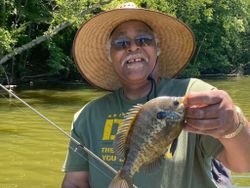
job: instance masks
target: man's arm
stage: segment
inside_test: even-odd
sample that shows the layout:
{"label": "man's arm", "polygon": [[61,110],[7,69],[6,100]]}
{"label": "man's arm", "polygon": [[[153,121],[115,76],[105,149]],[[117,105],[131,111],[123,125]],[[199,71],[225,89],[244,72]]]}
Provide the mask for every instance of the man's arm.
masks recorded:
{"label": "man's arm", "polygon": [[236,172],[250,172],[250,151],[249,147],[250,143],[250,124],[244,116],[244,126],[240,130],[239,134],[231,138],[225,138],[224,136],[230,134],[239,127],[240,119],[239,114],[236,109],[231,98],[225,91],[219,90],[211,90],[213,91],[195,93],[189,94],[185,99],[185,104],[187,108],[186,113],[186,130],[194,133],[199,134],[209,135],[219,140],[223,145],[224,149],[216,158],[222,162],[227,168]]}
{"label": "man's arm", "polygon": [[226,167],[236,172],[249,172],[250,170],[250,151],[249,147],[250,141],[250,127],[249,122],[245,121],[245,125],[242,131],[238,135],[233,138],[229,139],[219,139],[222,144],[224,145],[224,149],[216,158],[222,162]]}
{"label": "man's arm", "polygon": [[89,181],[89,173],[86,171],[80,171],[76,172],[67,172],[64,177],[63,183],[62,184],[62,188],[90,188]]}

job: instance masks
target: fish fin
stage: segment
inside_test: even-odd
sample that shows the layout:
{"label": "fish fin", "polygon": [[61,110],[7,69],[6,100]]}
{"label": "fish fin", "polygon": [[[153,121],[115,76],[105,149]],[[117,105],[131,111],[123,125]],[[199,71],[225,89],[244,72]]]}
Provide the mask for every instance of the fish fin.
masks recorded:
{"label": "fish fin", "polygon": [[137,117],[137,115],[141,109],[143,105],[141,104],[137,104],[137,105],[130,109],[129,111],[124,118],[121,125],[118,129],[117,133],[115,137],[114,144],[114,150],[116,155],[121,158],[124,159],[127,151],[128,149],[128,139],[131,128],[132,128]]}
{"label": "fish fin", "polygon": [[141,167],[142,171],[143,169],[145,173],[152,173],[159,169],[160,167],[161,169],[162,163],[163,158],[164,160],[164,155],[162,155],[160,156],[153,161],[149,163],[145,164]]}
{"label": "fish fin", "polygon": [[121,169],[113,179],[110,184],[108,188],[133,188],[132,178],[131,177],[127,177],[127,176],[123,178],[122,176],[122,172],[123,172]]}
{"label": "fish fin", "polygon": [[175,138],[171,145],[170,150],[170,152],[172,155],[173,156],[176,150],[178,142],[178,138]]}
{"label": "fish fin", "polygon": [[173,144],[170,144],[166,150],[165,155],[166,157],[170,159],[173,158],[175,152],[177,147],[178,142],[178,138],[175,138],[172,143]]}

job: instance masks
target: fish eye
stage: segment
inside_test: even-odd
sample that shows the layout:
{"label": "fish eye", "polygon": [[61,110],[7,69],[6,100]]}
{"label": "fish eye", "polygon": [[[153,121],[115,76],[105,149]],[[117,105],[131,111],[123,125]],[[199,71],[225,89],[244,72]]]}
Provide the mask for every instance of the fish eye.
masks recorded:
{"label": "fish eye", "polygon": [[175,106],[178,106],[179,104],[179,100],[178,102],[177,100],[173,102],[174,107]]}
{"label": "fish eye", "polygon": [[157,113],[157,119],[164,119],[167,115],[167,113],[163,111],[161,111]]}

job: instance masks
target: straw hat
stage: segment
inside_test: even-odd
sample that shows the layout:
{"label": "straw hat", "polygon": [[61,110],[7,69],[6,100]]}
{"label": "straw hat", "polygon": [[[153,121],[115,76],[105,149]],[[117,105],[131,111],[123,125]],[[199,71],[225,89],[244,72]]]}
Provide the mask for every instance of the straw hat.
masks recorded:
{"label": "straw hat", "polygon": [[121,85],[119,79],[107,57],[107,42],[113,29],[123,22],[131,20],[138,20],[144,22],[150,26],[157,35],[159,39],[161,53],[158,58],[160,66],[159,71],[160,69],[159,77],[168,77],[170,78],[176,76],[187,64],[193,55],[195,47],[195,41],[193,33],[189,27],[179,20],[171,16],[159,12],[138,8],[132,3],[126,3],[125,5],[117,9],[115,9],[98,14],[83,24],[76,34],[73,45],[73,55],[79,71],[88,82],[103,89],[112,91],[118,89]]}

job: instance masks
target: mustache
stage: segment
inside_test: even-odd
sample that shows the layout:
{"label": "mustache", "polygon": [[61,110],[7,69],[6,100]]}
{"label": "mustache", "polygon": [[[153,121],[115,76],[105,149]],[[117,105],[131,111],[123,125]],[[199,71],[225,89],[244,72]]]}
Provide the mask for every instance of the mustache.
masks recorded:
{"label": "mustache", "polygon": [[122,60],[121,64],[122,66],[128,61],[131,59],[139,59],[137,58],[144,59],[147,63],[149,61],[148,57],[142,52],[138,52],[136,53],[132,53],[128,55]]}

